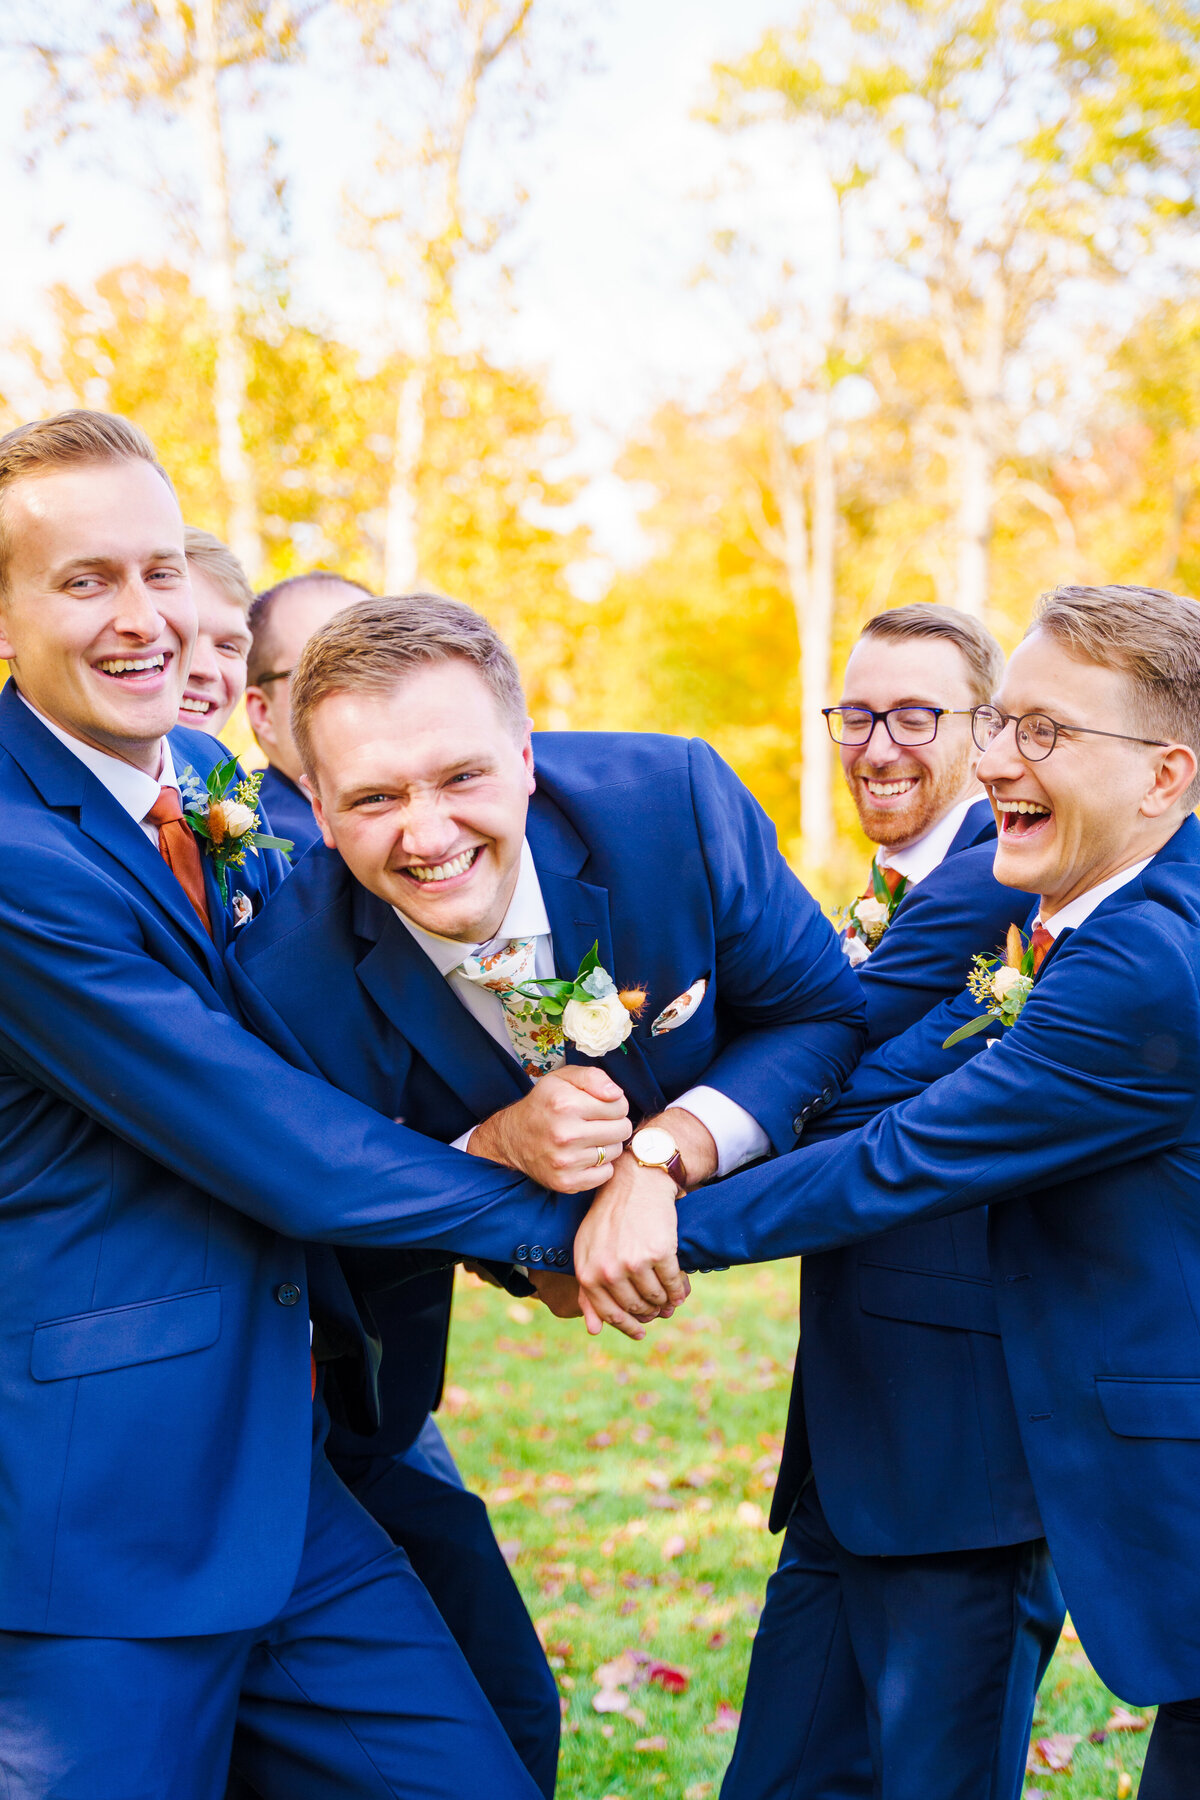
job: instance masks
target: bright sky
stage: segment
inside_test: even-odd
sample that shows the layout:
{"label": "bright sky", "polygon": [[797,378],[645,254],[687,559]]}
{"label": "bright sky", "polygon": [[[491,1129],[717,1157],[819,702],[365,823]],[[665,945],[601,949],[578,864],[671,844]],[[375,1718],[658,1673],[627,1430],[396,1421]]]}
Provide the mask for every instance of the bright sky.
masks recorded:
{"label": "bright sky", "polygon": [[[730,146],[691,115],[714,59],[749,49],[768,25],[788,19],[784,0],[611,0],[587,10],[597,72],[573,77],[521,158],[531,199],[518,232],[513,312],[485,319],[483,330],[494,352],[545,370],[554,402],[572,416],[581,441],[576,465],[592,479],[582,509],[607,553],[623,561],[637,553],[636,497],[606,472],[621,438],[667,394],[695,394],[712,385],[742,350],[736,315],[719,293],[691,282],[717,215],[703,197],[728,166]],[[0,239],[10,250],[0,288],[0,344],[19,332],[38,334],[44,288],[59,279],[79,288],[114,262],[178,256],[178,240],[152,196],[104,162],[138,153],[124,129],[88,151],[88,165],[51,154],[35,174],[23,171],[20,121],[28,98],[10,65],[0,69]],[[292,177],[294,271],[299,298],[350,333],[368,332],[363,265],[337,238],[336,209],[340,186],[354,175],[355,139],[352,113],[313,130],[303,71],[289,73],[281,162]],[[751,204],[772,214],[772,229],[800,247],[815,242],[812,198],[780,157],[761,153]],[[0,384],[20,407],[25,401],[19,368],[7,357],[0,364]]]}

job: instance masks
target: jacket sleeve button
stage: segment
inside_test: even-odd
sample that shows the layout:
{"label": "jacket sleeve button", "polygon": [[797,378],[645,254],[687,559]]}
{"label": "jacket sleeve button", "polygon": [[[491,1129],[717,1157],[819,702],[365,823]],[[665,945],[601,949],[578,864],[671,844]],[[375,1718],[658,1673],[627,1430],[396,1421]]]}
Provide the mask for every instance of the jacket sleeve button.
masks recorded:
{"label": "jacket sleeve button", "polygon": [[283,1282],[278,1285],[275,1290],[275,1297],[278,1303],[287,1308],[296,1305],[301,1296],[301,1290],[295,1283]]}
{"label": "jacket sleeve button", "polygon": [[526,1263],[529,1259],[529,1246],[521,1242],[515,1249],[513,1259],[516,1263]]}
{"label": "jacket sleeve button", "polygon": [[535,1244],[530,1248],[529,1255],[529,1259],[531,1263],[538,1263],[542,1262],[544,1255],[544,1250],[541,1245]]}

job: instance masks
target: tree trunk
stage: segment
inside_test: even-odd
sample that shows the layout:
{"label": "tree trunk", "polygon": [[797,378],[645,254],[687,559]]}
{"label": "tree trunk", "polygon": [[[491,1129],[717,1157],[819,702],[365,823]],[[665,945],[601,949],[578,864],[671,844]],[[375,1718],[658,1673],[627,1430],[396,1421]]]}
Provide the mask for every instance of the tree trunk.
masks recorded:
{"label": "tree trunk", "polygon": [[228,540],[254,586],[262,575],[262,553],[255,474],[246,448],[243,432],[248,382],[248,368],[238,306],[234,246],[218,87],[220,65],[216,9],[218,0],[198,0],[195,16],[196,36],[195,116],[201,152],[200,163],[205,244],[208,261],[208,289],[216,326],[215,408],[218,433],[218,464],[229,507]]}
{"label": "tree trunk", "polygon": [[418,541],[419,523],[418,482],[425,435],[425,365],[423,356],[411,367],[401,384],[397,400],[391,476],[387,500],[384,575],[384,590],[391,596],[414,591],[418,583],[419,555]]}
{"label": "tree trunk", "polygon": [[991,454],[975,417],[970,411],[964,415],[959,440],[959,500],[957,520],[958,549],[956,602],[963,611],[980,620],[985,617],[989,594],[990,549],[993,525],[993,493],[994,471]]}
{"label": "tree trunk", "polygon": [[831,741],[820,709],[829,701],[835,589],[835,562],[837,495],[829,394],[824,397],[822,428],[812,447],[813,484],[811,577],[802,633],[802,756],[801,823],[806,858],[816,869],[828,866],[835,838],[831,787],[833,770]]}

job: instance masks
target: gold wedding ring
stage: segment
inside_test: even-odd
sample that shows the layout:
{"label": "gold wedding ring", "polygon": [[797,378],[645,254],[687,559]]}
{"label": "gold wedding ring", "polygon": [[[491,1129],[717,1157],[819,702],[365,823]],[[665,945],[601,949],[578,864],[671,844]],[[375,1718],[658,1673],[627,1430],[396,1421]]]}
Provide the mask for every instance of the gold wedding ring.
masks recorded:
{"label": "gold wedding ring", "polygon": [[605,1161],[605,1150],[603,1146],[598,1146],[596,1152],[596,1167],[604,1165]]}

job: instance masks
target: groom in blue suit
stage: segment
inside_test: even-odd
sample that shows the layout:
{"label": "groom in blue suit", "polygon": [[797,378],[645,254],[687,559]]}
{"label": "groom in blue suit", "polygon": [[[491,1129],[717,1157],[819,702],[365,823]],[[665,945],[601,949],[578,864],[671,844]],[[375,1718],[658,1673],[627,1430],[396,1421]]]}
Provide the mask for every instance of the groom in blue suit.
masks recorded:
{"label": "groom in blue suit", "polygon": [[222,845],[225,882],[184,816],[180,799],[222,759],[212,738],[173,729],[196,628],[178,504],[147,440],[125,421],[83,411],[22,428],[0,441],[0,651],[13,675],[0,698],[0,792],[6,844],[0,862],[0,1203],[6,1227],[0,1310],[0,1770],[6,1790],[30,1800],[219,1800],[231,1758],[266,1800],[435,1795],[457,1800],[486,1767],[490,1794],[533,1800],[538,1793],[407,1561],[332,1475],[322,1448],[327,1419],[314,1363],[359,1343],[329,1245],[420,1246],[509,1262],[519,1244],[567,1245],[582,1206],[402,1128],[279,1058],[240,1024],[223,952],[282,875],[273,852],[237,856],[247,814],[209,811],[207,846]]}
{"label": "groom in blue suit", "polygon": [[[268,1041],[390,1117],[516,1167],[555,1188],[621,1190],[634,1207],[643,1173],[626,1144],[634,1117],[656,1117],[692,1181],[787,1147],[841,1085],[857,1053],[862,1000],[832,931],[781,860],[763,812],[706,746],[661,738],[529,734],[518,675],[507,649],[479,616],[449,600],[420,596],[354,605],[314,634],[293,677],[293,723],[326,835],[236,945],[235,972],[246,1013]],[[516,1656],[533,1631],[510,1629],[500,1655],[486,1616],[515,1598],[498,1553],[466,1559],[452,1521],[465,1512],[452,1469],[413,1470],[413,1448],[442,1368],[448,1303],[413,1314],[413,1285],[380,1292],[380,1268],[359,1256],[353,1269],[382,1337],[382,1428],[372,1439],[336,1431],[336,1463],[375,1516],[408,1543],[414,1480],[424,1484],[438,1600],[468,1580],[483,1619],[471,1652],[487,1691],[535,1706],[541,1685],[536,1655]],[[508,1031],[501,993],[465,976],[515,942],[526,946],[529,976],[572,975],[591,946],[620,983],[641,989],[642,1015],[625,1042],[588,1061],[574,1044],[542,1066]],[[578,1312],[565,1257],[532,1240],[513,1259],[556,1312]],[[646,1271],[647,1295],[624,1293],[625,1321],[633,1332],[666,1296]],[[499,777],[511,765],[523,778],[510,788]],[[501,908],[492,902],[498,873],[504,876]]]}
{"label": "groom in blue suit", "polygon": [[[756,1634],[737,1744],[723,1789],[726,1800],[753,1800],[783,1792],[1001,1799],[1021,1794],[1035,1691],[1061,1627],[1062,1610],[1019,1437],[991,1297],[984,1210],[912,1226],[802,1260],[802,1331],[771,1525],[787,1534]],[[1025,921],[1033,898],[994,879],[995,830],[991,808],[976,784],[969,710],[992,696],[1004,668],[1000,647],[981,624],[948,607],[913,604],[871,619],[848,660],[842,700],[826,714],[865,833],[879,844],[874,863],[895,910],[857,908],[867,936],[848,936],[867,1002],[870,1047],[889,1041],[941,1001],[960,992],[978,946],[1002,944],[1010,923]],[[840,1104],[807,1133],[843,1130]]]}
{"label": "groom in blue suit", "polygon": [[[904,1224],[988,1206],[992,1292],[1025,1455],[1061,1585],[1083,1643],[1103,1680],[1131,1701],[1161,1703],[1140,1791],[1143,1800],[1190,1800],[1200,1762],[1200,1587],[1194,1551],[1200,1516],[1200,1134],[1200,827],[1190,815],[1200,789],[1200,606],[1150,589],[1066,589],[1046,596],[992,706],[977,709],[973,728],[984,753],[978,769],[999,820],[996,867],[1000,879],[1038,894],[1026,969],[979,975],[968,991],[865,1059],[846,1102],[851,1112],[875,1118],[853,1133],[805,1148],[770,1172],[738,1175],[717,1194],[690,1195],[678,1214],[683,1262],[748,1261],[845,1245]],[[978,1020],[984,1029],[945,1048],[955,1029]]]}

